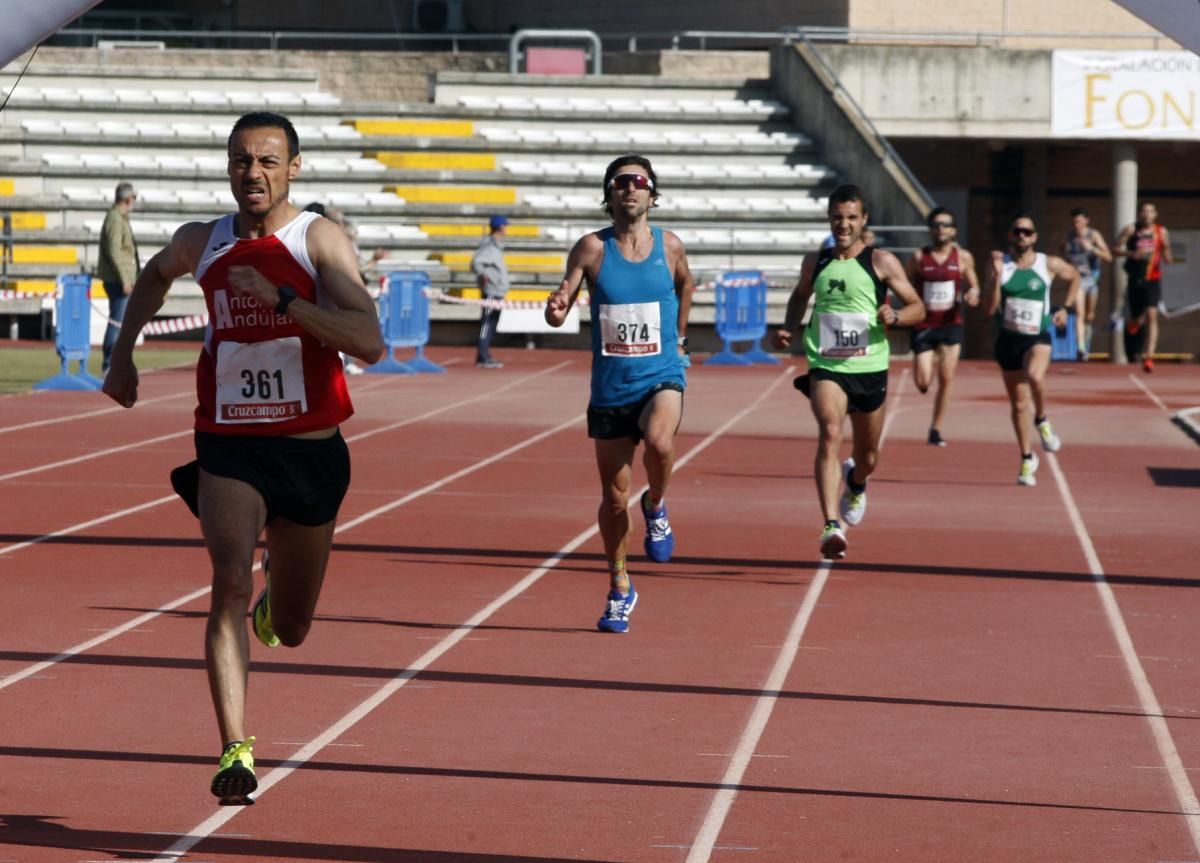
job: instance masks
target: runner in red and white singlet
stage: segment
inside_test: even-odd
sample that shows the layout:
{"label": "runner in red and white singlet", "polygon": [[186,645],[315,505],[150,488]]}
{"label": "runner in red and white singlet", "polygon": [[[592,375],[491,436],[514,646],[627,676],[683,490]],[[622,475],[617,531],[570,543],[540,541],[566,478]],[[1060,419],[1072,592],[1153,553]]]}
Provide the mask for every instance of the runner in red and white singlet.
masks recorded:
{"label": "runner in red and white singlet", "polygon": [[934,208],[927,218],[931,242],[911,257],[906,268],[907,277],[917,288],[925,305],[926,317],[912,328],[911,345],[914,356],[914,380],[921,393],[927,392],[933,377],[935,355],[937,360],[938,385],[928,437],[929,445],[945,446],[940,430],[947,409],[964,335],[962,305],[978,306],[980,291],[972,254],[956,244],[957,229],[953,215],[947,208]]}
{"label": "runner in red and white singlet", "polygon": [[267,646],[298,646],[309,632],[328,561],[336,517],[350,480],[349,452],[337,426],[353,413],[338,351],[374,364],[385,351],[374,305],[363,284],[353,248],[341,226],[291,206],[288,191],[301,166],[299,140],[287,117],[257,111],[237,120],[228,141],[228,171],[238,212],[211,223],[186,223],[147,264],[132,290],[103,390],[126,408],[137,402],[138,378],[132,351],[139,333],[159,309],[174,280],[192,272],[203,290],[210,318],[197,370],[196,460],[171,472],[172,485],[198,518],[212,564],[212,596],[206,631],[206,664],[223,750],[209,790],[224,804],[245,805],[256,787],[252,746],[244,728],[249,655],[245,616],[254,590],[252,573],[257,542],[265,529],[267,550],[261,565],[269,580],[252,609],[254,634]]}

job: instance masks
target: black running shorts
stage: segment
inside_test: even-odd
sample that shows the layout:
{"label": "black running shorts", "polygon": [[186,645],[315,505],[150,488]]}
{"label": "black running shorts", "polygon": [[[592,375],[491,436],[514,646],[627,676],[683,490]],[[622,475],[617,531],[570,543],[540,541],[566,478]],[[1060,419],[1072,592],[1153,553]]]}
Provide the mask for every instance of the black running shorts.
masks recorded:
{"label": "black running shorts", "polygon": [[947,325],[940,327],[932,327],[921,329],[912,329],[910,337],[910,346],[913,353],[917,354],[936,349],[938,344],[955,345],[961,345],[964,337],[964,329],[962,325]]}
{"label": "black running shorts", "polygon": [[848,413],[870,413],[881,408],[886,399],[888,371],[847,374],[818,368],[810,370],[808,374],[811,382],[826,380],[834,382],[846,393],[848,400]]}
{"label": "black running shorts", "polygon": [[1052,339],[1049,331],[1043,331],[1036,335],[1026,335],[1014,333],[1006,330],[1000,330],[995,342],[994,355],[996,361],[1004,371],[1021,371],[1024,367],[1024,361],[1026,353],[1037,344],[1052,345]]}
{"label": "black running shorts", "polygon": [[223,435],[197,431],[195,437],[197,460],[172,471],[172,486],[197,516],[196,490],[198,481],[197,466],[211,474],[245,482],[257,490],[266,504],[268,523],[278,516],[303,526],[321,526],[335,519],[350,482],[350,461],[348,448],[340,432],[323,439]]}
{"label": "black running shorts", "polygon": [[631,438],[636,442],[640,442],[643,436],[639,423],[642,412],[657,393],[668,390],[684,393],[683,387],[674,381],[655,385],[637,401],[624,405],[609,407],[596,407],[589,405],[587,411],[588,437],[595,439],[610,439]]}

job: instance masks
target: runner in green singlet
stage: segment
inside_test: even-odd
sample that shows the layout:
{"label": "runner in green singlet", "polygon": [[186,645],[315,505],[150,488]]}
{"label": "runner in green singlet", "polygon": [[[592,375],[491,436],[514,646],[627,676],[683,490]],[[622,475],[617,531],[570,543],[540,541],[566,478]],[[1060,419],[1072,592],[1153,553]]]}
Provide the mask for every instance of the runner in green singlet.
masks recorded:
{"label": "runner in green singlet", "polygon": [[[833,245],[805,258],[798,283],[789,300],[784,325],[774,333],[774,344],[781,349],[787,349],[812,296],[816,296],[813,311],[803,337],[810,372],[796,379],[796,387],[809,396],[820,434],[813,471],[825,524],[819,539],[820,552],[825,559],[844,558],[848,543],[840,520],[851,526],[859,524],[865,514],[867,477],[877,468],[879,443],[885,412],[889,351],[886,327],[913,324],[924,318],[925,307],[907,278],[902,264],[892,253],[865,244],[861,239],[870,213],[860,188],[843,184],[830,193],[828,209]],[[852,457],[838,466],[844,421],[849,415],[852,432]],[[904,303],[898,310],[887,303],[888,288]],[[838,491],[844,476],[846,486],[839,502]]]}

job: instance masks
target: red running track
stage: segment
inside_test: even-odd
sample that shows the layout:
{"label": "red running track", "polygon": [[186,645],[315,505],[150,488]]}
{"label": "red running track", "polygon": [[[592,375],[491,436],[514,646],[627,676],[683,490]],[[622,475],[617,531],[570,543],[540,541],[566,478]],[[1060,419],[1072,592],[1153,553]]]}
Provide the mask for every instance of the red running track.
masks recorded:
{"label": "red running track", "polygon": [[881,469],[870,485],[870,509],[843,562],[822,565],[815,554],[820,522],[812,483],[813,423],[786,367],[692,369],[670,503],[678,554],[670,564],[630,563],[642,597],[627,637],[595,633],[607,581],[593,519],[599,493],[582,417],[587,395],[586,354],[513,351],[501,372],[474,370],[457,351],[433,351],[447,375],[351,379],[358,415],[345,425],[356,474],[340,520],[332,567],[311,639],[298,650],[254,648],[249,713],[262,785],[257,806],[222,810],[206,790],[219,747],[201,661],[208,569],[195,521],[169,492],[166,471],[190,457],[191,373],[181,370],[145,375],[142,406],[111,411],[100,396],[50,392],[0,400],[0,633],[0,862],[123,860],[481,863],[576,861],[1200,861],[1200,816],[1191,779],[1200,765],[1199,448],[1168,420],[1172,411],[1200,405],[1200,378],[1193,367],[1164,368],[1145,378],[1108,365],[1053,368],[1050,412],[1065,447],[1044,460],[1035,489],[1016,486],[1017,455],[1000,377],[992,363],[963,364],[942,450],[923,444],[931,405],[897,363]]}

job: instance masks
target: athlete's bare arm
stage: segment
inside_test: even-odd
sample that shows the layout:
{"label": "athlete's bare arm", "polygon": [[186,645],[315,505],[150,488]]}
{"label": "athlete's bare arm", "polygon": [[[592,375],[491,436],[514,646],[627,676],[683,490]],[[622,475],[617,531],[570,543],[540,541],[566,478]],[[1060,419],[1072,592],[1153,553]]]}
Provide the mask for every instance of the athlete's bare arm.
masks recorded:
{"label": "athlete's bare arm", "polygon": [[998,312],[1000,304],[1000,287],[1004,253],[998,250],[991,253],[991,259],[987,270],[986,287],[987,295],[985,305],[986,310],[989,315],[994,315]]}
{"label": "athlete's bare arm", "polygon": [[967,282],[968,287],[962,297],[968,306],[975,307],[980,306],[981,290],[973,256],[970,252],[958,245],[958,251],[960,270]]}
{"label": "athlete's bare arm", "polygon": [[814,274],[818,255],[810,254],[804,258],[799,279],[789,299],[783,325],[775,330],[772,336],[773,345],[778,349],[783,350],[789,349],[794,334],[802,320],[812,294]]}
{"label": "athlete's bare arm", "polygon": [[1162,262],[1165,264],[1173,264],[1174,260],[1172,255],[1168,229],[1162,226],[1161,231],[1161,238],[1163,246],[1162,253]]}
{"label": "athlete's bare arm", "polygon": [[1113,260],[1113,253],[1109,248],[1106,241],[1103,236],[1099,231],[1092,230],[1090,233],[1090,240],[1092,249],[1099,259],[1110,264]]}
{"label": "athlete's bare arm", "polygon": [[1131,224],[1123,228],[1116,239],[1112,251],[1114,257],[1136,257],[1136,255],[1131,256],[1127,245],[1130,238],[1136,229],[1135,225]]}
{"label": "athlete's bare arm", "polygon": [[1048,255],[1046,259],[1047,269],[1053,277],[1055,282],[1065,282],[1067,286],[1067,292],[1063,306],[1056,311],[1052,318],[1056,326],[1061,327],[1065,325],[1067,321],[1068,309],[1075,309],[1079,298],[1081,280],[1078,270],[1068,262],[1060,257]]}
{"label": "athlete's bare arm", "polygon": [[543,318],[550,326],[559,327],[564,323],[581,290],[585,278],[591,283],[603,259],[604,245],[595,232],[586,235],[578,241],[569,253],[564,278],[559,288],[548,296]]}
{"label": "athlete's bare arm", "polygon": [[[686,337],[691,305],[695,288],[694,279],[688,263],[684,246],[681,240],[672,232],[664,231],[664,246],[672,272],[679,306],[677,324],[679,338]],[[678,352],[682,354],[688,352],[681,345]]]}
{"label": "athlete's bare arm", "polygon": [[[373,365],[383,356],[385,348],[374,303],[363,284],[353,247],[343,229],[330,220],[320,219],[310,225],[307,236],[307,251],[320,277],[322,289],[335,306],[330,308],[299,298],[291,302],[287,309],[288,317],[324,344]],[[229,267],[228,280],[234,295],[253,298],[266,309],[274,309],[281,299],[280,289],[251,265]]]}
{"label": "athlete's bare arm", "polygon": [[130,295],[118,336],[112,352],[110,368],[101,391],[124,407],[132,407],[137,400],[138,374],[133,361],[133,349],[142,330],[160,309],[174,280],[194,270],[214,224],[194,222],[183,225],[177,230],[168,244],[148,261],[136,281]]}
{"label": "athlete's bare arm", "polygon": [[883,323],[889,325],[913,325],[923,320],[926,314],[924,305],[908,277],[898,258],[890,252],[880,249],[875,249],[872,254],[872,264],[878,277],[904,305],[898,310],[885,301],[877,310],[878,319]]}

